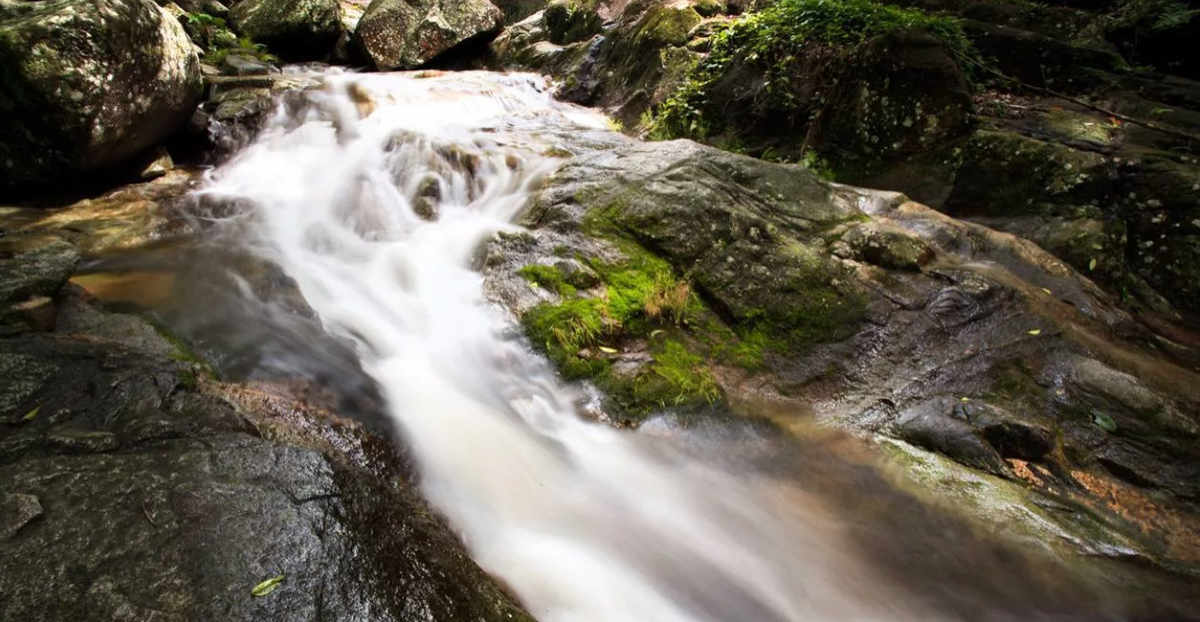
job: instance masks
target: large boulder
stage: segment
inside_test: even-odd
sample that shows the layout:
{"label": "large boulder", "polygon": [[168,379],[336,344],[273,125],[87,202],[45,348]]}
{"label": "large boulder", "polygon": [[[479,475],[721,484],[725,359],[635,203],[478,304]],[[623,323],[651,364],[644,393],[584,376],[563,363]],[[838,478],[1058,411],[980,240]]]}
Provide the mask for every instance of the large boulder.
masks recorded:
{"label": "large boulder", "polygon": [[504,15],[498,8],[486,0],[420,0],[413,2],[405,0],[373,0],[359,23],[353,39],[361,51],[377,69],[385,71],[418,67],[470,38],[497,32],[503,26]]}
{"label": "large boulder", "polygon": [[149,0],[62,0],[0,4],[0,114],[6,121],[0,128],[0,186],[34,185],[116,165],[168,136],[190,117],[200,93],[199,60],[181,24]]}
{"label": "large boulder", "polygon": [[289,60],[303,61],[327,58],[333,50],[342,29],[338,0],[245,0],[231,9],[230,17],[238,32],[266,45],[274,53]]}

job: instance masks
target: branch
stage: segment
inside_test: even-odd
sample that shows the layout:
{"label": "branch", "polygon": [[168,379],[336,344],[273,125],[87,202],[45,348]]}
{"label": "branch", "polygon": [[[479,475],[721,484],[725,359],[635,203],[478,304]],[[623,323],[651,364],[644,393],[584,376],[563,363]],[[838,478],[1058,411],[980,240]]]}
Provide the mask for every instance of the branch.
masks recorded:
{"label": "branch", "polygon": [[1035,86],[1011,77],[976,60],[967,56],[956,54],[960,58],[1004,80],[1017,84],[1022,87],[1096,111],[1124,122],[1138,125],[1165,134],[1180,138],[1200,144],[1200,135],[1173,128],[1167,127],[1154,123],[1112,111],[1077,98],[1060,93],[1044,87]]}

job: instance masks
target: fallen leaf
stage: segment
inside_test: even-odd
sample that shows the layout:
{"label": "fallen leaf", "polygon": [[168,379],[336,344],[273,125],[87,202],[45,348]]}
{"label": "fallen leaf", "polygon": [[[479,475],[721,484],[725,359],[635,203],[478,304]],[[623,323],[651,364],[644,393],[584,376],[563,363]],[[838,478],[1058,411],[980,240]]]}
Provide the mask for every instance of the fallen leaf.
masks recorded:
{"label": "fallen leaf", "polygon": [[540,288],[540,285],[536,282],[531,282],[533,281],[529,282],[529,287],[532,289],[536,290]]}
{"label": "fallen leaf", "polygon": [[1047,288],[1041,288],[1044,293],[1051,295],[1054,293],[1049,289]]}
{"label": "fallen leaf", "polygon": [[1112,433],[1117,430],[1116,424],[1111,417],[1101,411],[1092,410],[1092,420],[1095,425],[1106,432]]}
{"label": "fallen leaf", "polygon": [[1088,267],[1089,271],[1094,271],[1096,267],[1097,263],[1097,259],[1093,258],[1089,261]]}
{"label": "fallen leaf", "polygon": [[1112,125],[1112,127],[1121,127],[1122,123],[1120,120],[1115,117],[1110,117],[1110,121]]}
{"label": "fallen leaf", "polygon": [[251,592],[252,596],[257,597],[262,597],[268,595],[272,592],[284,581],[285,575],[282,574],[263,581],[256,585]]}
{"label": "fallen leaf", "polygon": [[960,400],[962,402],[969,402],[971,398],[967,397],[961,397]]}
{"label": "fallen leaf", "polygon": [[651,338],[653,338],[659,334],[660,334],[664,331],[661,329],[656,329],[651,332],[649,336]]}
{"label": "fallen leaf", "polygon": [[1028,333],[1030,335],[1036,336],[1040,335],[1041,331],[1040,329],[1032,329],[1034,330],[1029,330]]}
{"label": "fallen leaf", "polygon": [[611,347],[599,346],[599,350],[602,352],[610,354],[614,354],[618,352],[619,351]]}
{"label": "fallen leaf", "polygon": [[35,418],[38,414],[40,410],[41,406],[40,404],[26,414],[22,418],[23,421],[29,421]]}

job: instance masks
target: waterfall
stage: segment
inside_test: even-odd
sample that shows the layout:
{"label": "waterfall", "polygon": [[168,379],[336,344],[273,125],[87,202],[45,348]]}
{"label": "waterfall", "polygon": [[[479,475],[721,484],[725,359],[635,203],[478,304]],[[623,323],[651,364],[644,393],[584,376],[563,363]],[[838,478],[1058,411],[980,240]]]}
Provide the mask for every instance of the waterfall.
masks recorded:
{"label": "waterfall", "polygon": [[517,337],[512,317],[486,300],[473,257],[489,237],[506,229],[542,179],[559,164],[551,148],[575,132],[605,130],[604,116],[553,100],[542,77],[486,73],[353,75],[329,72],[322,77],[325,86],[279,109],[255,142],[213,173],[202,193],[239,209],[224,223],[246,247],[286,271],[329,332],[353,341],[364,368],[382,387],[391,414],[417,459],[426,496],[451,522],[482,567],[506,583],[540,622],[712,622],[930,620],[935,617],[905,599],[848,551],[835,520],[804,492],[765,476],[731,472],[671,450],[643,434],[618,430],[581,419],[574,410],[578,395]]}

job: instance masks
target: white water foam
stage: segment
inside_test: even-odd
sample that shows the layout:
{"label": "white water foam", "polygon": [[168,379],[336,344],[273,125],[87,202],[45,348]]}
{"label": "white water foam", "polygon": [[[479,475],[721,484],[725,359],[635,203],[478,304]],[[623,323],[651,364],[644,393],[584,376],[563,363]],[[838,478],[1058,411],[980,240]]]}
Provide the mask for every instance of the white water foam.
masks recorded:
{"label": "white water foam", "polygon": [[[419,462],[425,494],[460,532],[479,565],[502,579],[541,622],[834,621],[934,619],[901,600],[844,549],[835,524],[800,492],[759,478],[729,473],[666,451],[643,437],[581,420],[574,411],[574,397],[522,343],[506,338],[512,321],[484,300],[481,275],[471,268],[472,256],[487,237],[504,228],[558,161],[540,154],[550,145],[544,132],[603,129],[607,120],[597,114],[553,101],[540,77],[472,72],[423,77],[410,74],[326,75],[326,90],[309,95],[309,106],[283,108],[256,142],[214,174],[204,193],[250,206],[236,220],[250,246],[291,275],[329,332],[353,338],[365,367],[385,392],[392,413]],[[437,220],[419,217],[418,201],[435,196]]]}

